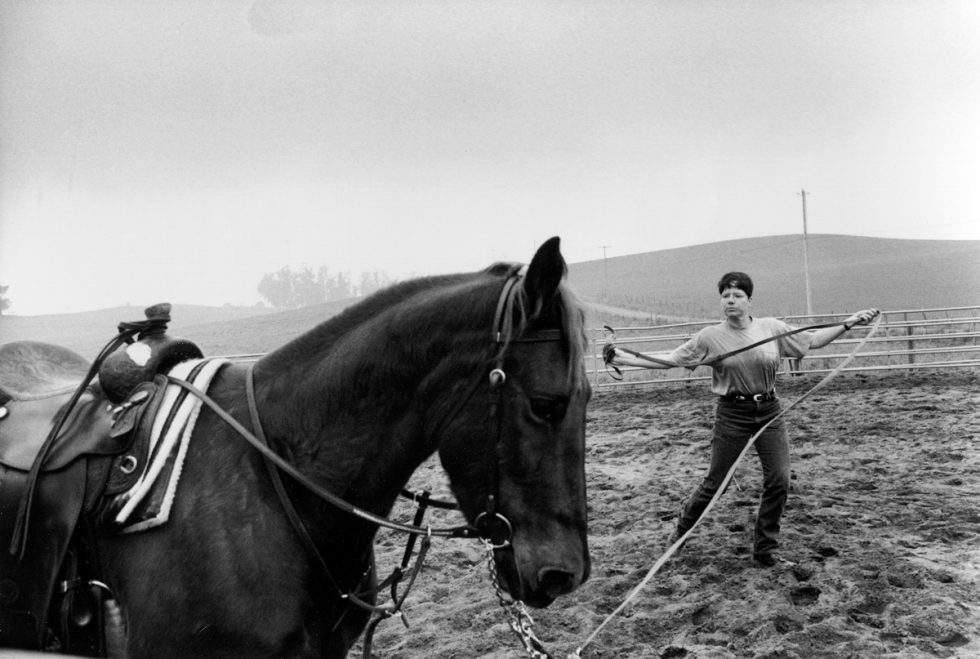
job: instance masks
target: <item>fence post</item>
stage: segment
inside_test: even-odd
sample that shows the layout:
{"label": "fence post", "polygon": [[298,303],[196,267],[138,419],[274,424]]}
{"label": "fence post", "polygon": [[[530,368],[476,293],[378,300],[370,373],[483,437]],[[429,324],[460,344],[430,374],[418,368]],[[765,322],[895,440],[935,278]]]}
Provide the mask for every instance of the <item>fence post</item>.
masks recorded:
{"label": "fence post", "polygon": [[592,342],[593,348],[592,352],[593,362],[593,369],[594,373],[593,378],[593,387],[598,390],[599,384],[599,376],[600,378],[598,353],[599,349],[598,344],[598,338],[594,333]]}
{"label": "fence post", "polygon": [[903,314],[903,315],[906,326],[906,334],[909,338],[907,342],[907,348],[909,351],[907,362],[912,366],[915,362],[915,356],[913,352],[915,343],[913,338],[914,331],[909,321],[909,316],[907,312]]}

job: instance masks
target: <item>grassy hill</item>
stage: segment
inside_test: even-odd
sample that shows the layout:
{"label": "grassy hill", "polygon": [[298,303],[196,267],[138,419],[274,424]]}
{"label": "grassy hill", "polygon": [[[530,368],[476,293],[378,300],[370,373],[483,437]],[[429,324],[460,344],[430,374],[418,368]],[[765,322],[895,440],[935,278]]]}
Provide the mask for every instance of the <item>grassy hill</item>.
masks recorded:
{"label": "grassy hill", "polygon": [[[716,280],[727,270],[747,271],[755,280],[754,311],[759,315],[791,315],[805,312],[805,292],[802,263],[802,236],[774,236],[732,241],[618,257],[569,265],[569,281],[588,307],[590,327],[607,323],[619,326],[652,323],[654,319],[718,318]],[[870,306],[891,310],[980,305],[980,241],[908,241],[817,234],[807,240],[814,312],[825,313],[851,311]],[[345,309],[347,300],[278,313],[262,308],[214,307],[174,304],[170,333],[196,341],[206,354],[265,353]],[[28,339],[59,343],[91,359],[115,333],[118,322],[143,319],[143,308],[129,306],[83,313],[37,316],[0,316],[0,343]]]}
{"label": "grassy hill", "polygon": [[[717,280],[727,271],[745,271],[754,279],[753,311],[759,315],[790,315],[806,313],[802,236],[773,236],[716,243],[598,260],[570,265],[570,282],[583,299],[615,306],[672,316],[718,318]],[[980,241],[933,241],[880,239],[835,235],[812,235],[807,243],[813,313],[847,312],[872,306],[885,310],[912,309],[980,305]]]}
{"label": "grassy hill", "polygon": [[[56,343],[72,349],[89,358],[93,357],[116,333],[118,323],[126,321],[139,321],[145,318],[143,307],[133,306],[123,306],[87,312],[33,316],[0,315],[0,344],[20,340],[32,340]],[[270,309],[255,307],[216,307],[175,304],[171,311],[170,331],[173,335],[194,339],[206,350],[229,344],[223,340],[230,327],[243,328],[260,325],[266,317],[282,317],[284,323],[288,324],[290,316]]]}

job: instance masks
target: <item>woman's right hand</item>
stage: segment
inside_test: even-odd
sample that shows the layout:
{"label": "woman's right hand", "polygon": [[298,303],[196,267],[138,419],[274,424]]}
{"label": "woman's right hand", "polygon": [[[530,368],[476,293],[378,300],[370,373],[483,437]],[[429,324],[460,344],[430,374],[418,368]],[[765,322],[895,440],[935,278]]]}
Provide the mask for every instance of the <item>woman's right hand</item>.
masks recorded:
{"label": "woman's right hand", "polygon": [[849,329],[856,325],[867,325],[881,313],[878,309],[871,308],[857,312],[847,319],[844,323],[845,329]]}
{"label": "woman's right hand", "polygon": [[616,349],[614,345],[610,343],[606,343],[603,348],[603,357],[605,365],[611,364],[615,360],[616,356]]}

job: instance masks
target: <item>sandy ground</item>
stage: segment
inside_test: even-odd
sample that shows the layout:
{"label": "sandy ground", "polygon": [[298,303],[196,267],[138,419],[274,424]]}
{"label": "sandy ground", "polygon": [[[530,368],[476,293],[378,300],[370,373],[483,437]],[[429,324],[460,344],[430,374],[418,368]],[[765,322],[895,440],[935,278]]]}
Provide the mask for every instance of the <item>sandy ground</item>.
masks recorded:
{"label": "sandy ground", "polygon": [[[581,653],[582,657],[794,658],[813,657],[979,657],[980,649],[980,373],[967,369],[942,373],[843,374],[787,414],[792,447],[793,485],[784,519],[780,561],[774,568],[758,568],[750,557],[750,541],[761,476],[754,452],[741,463],[736,481],[686,544]],[[553,657],[564,657],[575,651],[640,582],[665,549],[677,512],[707,466],[714,400],[703,383],[598,392],[589,407],[587,468],[593,574],[587,584],[544,610],[532,610],[535,631]],[[525,657],[488,580],[484,550],[476,542],[436,539],[406,607],[407,629],[395,618],[382,622],[373,638],[373,656],[391,658]],[[379,569],[384,576],[400,561],[405,539],[391,534],[379,535]],[[439,490],[442,476],[433,462],[418,471],[409,486]],[[794,401],[818,380],[788,377],[779,384],[781,397]],[[449,512],[428,518],[435,525],[459,521]],[[398,518],[410,518],[411,508],[399,503]]]}

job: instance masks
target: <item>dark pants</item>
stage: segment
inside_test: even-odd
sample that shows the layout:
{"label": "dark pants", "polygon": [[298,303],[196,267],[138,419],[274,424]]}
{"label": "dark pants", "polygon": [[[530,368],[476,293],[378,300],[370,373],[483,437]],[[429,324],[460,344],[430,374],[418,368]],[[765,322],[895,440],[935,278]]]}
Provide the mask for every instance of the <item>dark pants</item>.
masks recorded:
{"label": "dark pants", "polygon": [[[779,400],[765,402],[743,401],[718,401],[712,443],[711,463],[704,479],[687,502],[678,521],[678,531],[683,534],[696,523],[749,439],[781,410]],[[754,445],[762,466],[763,474],[763,491],[757,516],[754,537],[754,554],[767,554],[777,547],[781,518],[786,502],[790,479],[789,450],[787,435],[782,419],[778,419],[757,438]]]}

